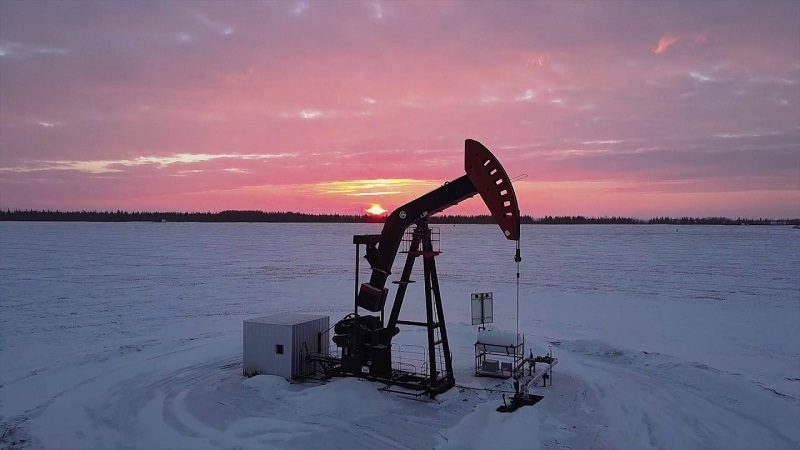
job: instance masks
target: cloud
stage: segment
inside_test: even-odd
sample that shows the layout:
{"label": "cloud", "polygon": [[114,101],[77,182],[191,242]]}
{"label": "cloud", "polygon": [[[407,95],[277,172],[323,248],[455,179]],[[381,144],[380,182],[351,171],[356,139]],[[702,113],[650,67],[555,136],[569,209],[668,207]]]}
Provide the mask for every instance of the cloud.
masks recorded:
{"label": "cloud", "polygon": [[322,112],[315,110],[302,110],[298,115],[304,119],[313,119],[321,116]]}
{"label": "cloud", "polygon": [[709,75],[704,74],[696,71],[693,71],[689,73],[689,77],[698,81],[703,82],[715,81],[715,79]]}
{"label": "cloud", "polygon": [[526,61],[526,67],[543,67],[550,58],[549,54],[545,53],[534,54],[529,56]]}
{"label": "cloud", "polygon": [[293,8],[292,9],[292,14],[299,16],[303,15],[308,9],[309,5],[307,1],[299,1],[301,2],[296,2]]}
{"label": "cloud", "polygon": [[180,32],[175,35],[175,39],[180,43],[188,43],[193,41],[196,39],[191,34],[184,32]]}
{"label": "cloud", "polygon": [[367,179],[351,180],[331,181],[318,183],[312,186],[319,192],[325,194],[352,196],[372,196],[401,194],[413,189],[417,189],[421,187],[431,187],[439,184],[429,180],[422,180],[402,178],[403,179]]}
{"label": "cloud", "polygon": [[295,112],[285,112],[281,114],[281,117],[286,118],[298,118],[306,120],[311,120],[320,118],[324,116],[330,116],[334,114],[332,111],[328,111],[324,112],[316,109],[302,109]]}
{"label": "cloud", "polygon": [[177,164],[187,164],[211,161],[221,159],[258,160],[287,158],[297,156],[293,153],[261,154],[241,154],[237,153],[219,154],[201,154],[182,153],[169,156],[142,156],[132,159],[104,160],[54,160],[34,161],[27,165],[11,167],[0,167],[0,172],[16,172],[21,173],[54,170],[70,170],[94,174],[122,172],[124,167],[151,165],[161,168]]}
{"label": "cloud", "polygon": [[656,45],[657,46],[651,50],[655,54],[663,54],[679,44],[682,45],[687,45],[696,47],[706,45],[710,43],[709,33],[701,32],[701,33],[687,34],[679,36],[670,35],[662,36]]}
{"label": "cloud", "polygon": [[651,51],[656,54],[660,54],[664,53],[678,41],[678,38],[673,36],[662,36],[659,40],[656,47]]}
{"label": "cloud", "polygon": [[19,58],[30,57],[40,55],[65,55],[69,53],[69,49],[57,47],[52,47],[38,46],[16,42],[11,42],[0,46],[0,57],[5,58]]}
{"label": "cloud", "polygon": [[521,95],[516,97],[515,100],[518,101],[530,101],[534,99],[536,95],[532,89],[526,89],[526,91]]}
{"label": "cloud", "polygon": [[215,21],[210,19],[206,16],[198,13],[196,16],[199,22],[211,30],[221,34],[225,36],[229,36],[233,34],[235,30],[232,26],[226,25]]}
{"label": "cloud", "polygon": [[588,141],[582,141],[582,144],[589,145],[596,145],[613,144],[617,144],[622,143],[625,141],[623,140],[592,140]]}
{"label": "cloud", "polygon": [[764,132],[753,132],[741,133],[723,133],[714,135],[715,138],[729,139],[750,138],[756,138],[768,136],[776,136],[780,134],[774,131]]}
{"label": "cloud", "polygon": [[376,19],[383,19],[384,15],[384,10],[382,4],[378,2],[376,2],[372,4],[373,13],[373,17]]}

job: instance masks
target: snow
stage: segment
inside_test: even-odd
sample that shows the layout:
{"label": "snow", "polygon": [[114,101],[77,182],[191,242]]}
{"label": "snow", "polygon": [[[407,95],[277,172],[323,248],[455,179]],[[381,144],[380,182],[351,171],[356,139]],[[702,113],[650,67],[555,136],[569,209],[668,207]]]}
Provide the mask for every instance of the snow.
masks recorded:
{"label": "snow", "polygon": [[476,342],[489,345],[502,346],[514,346],[523,341],[521,336],[517,336],[512,332],[497,330],[490,328],[485,329],[478,329]]}
{"label": "snow", "polygon": [[319,315],[284,312],[267,316],[248,319],[245,321],[250,322],[263,324],[284,325],[295,325],[323,318],[326,316]]}
{"label": "snow", "polygon": [[[545,399],[511,414],[496,413],[502,394],[481,389],[510,390],[510,382],[473,376],[475,327],[470,325],[470,293],[493,291],[495,327],[514,330],[514,250],[496,226],[441,226],[443,253],[437,260],[458,385],[430,403],[378,391],[379,384],[344,378],[325,384],[293,384],[273,376],[242,377],[242,320],[278,313],[326,314],[335,322],[353,309],[353,234],[378,233],[377,225],[332,224],[0,223],[0,447],[61,449],[440,448],[743,448],[794,449],[800,447],[800,258],[800,232],[789,227],[641,226],[523,226],[520,331],[537,354],[553,351],[558,360],[551,387],[533,389]],[[424,319],[423,289],[410,285],[401,319]],[[424,342],[424,332],[404,327],[397,339],[410,345]]]}

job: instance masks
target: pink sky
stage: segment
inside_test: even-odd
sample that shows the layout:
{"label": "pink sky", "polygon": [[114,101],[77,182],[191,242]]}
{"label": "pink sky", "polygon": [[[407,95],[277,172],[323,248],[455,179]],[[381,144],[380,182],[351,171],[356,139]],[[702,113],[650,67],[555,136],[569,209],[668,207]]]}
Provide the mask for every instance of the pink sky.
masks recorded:
{"label": "pink sky", "polygon": [[[537,216],[566,214],[652,216],[704,215],[800,217],[800,1],[720,2],[308,2],[22,2],[0,1],[0,208],[171,210],[184,211],[242,209],[359,213],[375,202],[390,210],[428,190],[463,174],[463,140],[478,139],[494,152],[511,176],[528,175],[515,183],[523,213]],[[447,212],[484,213],[486,208],[475,198]]]}

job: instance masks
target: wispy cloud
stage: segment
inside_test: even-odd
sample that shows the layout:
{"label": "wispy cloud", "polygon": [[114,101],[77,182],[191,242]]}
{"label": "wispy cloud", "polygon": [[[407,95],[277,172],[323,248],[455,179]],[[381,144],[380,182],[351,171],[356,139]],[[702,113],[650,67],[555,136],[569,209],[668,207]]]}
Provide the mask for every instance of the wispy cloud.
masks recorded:
{"label": "wispy cloud", "polygon": [[623,140],[592,140],[588,141],[584,141],[580,143],[588,145],[596,145],[617,144],[622,143],[625,141]]}
{"label": "wispy cloud", "polygon": [[306,120],[311,120],[329,116],[333,114],[332,112],[324,112],[318,109],[308,108],[309,109],[304,109],[294,112],[285,112],[281,114],[281,117],[288,119],[294,119],[298,118]]}
{"label": "wispy cloud", "polygon": [[203,14],[198,13],[196,16],[198,21],[210,29],[225,36],[232,35],[235,31],[233,27],[210,19],[210,18]]}
{"label": "wispy cloud", "polygon": [[297,16],[301,16],[302,15],[308,10],[309,6],[308,2],[306,1],[302,1],[295,3],[295,4],[292,9],[292,13]]}
{"label": "wispy cloud", "polygon": [[319,192],[326,194],[353,196],[369,196],[401,194],[420,187],[431,187],[436,185],[436,182],[428,180],[406,179],[361,179],[359,180],[343,180],[318,183],[312,186]]}
{"label": "wispy cloud", "polygon": [[521,95],[516,97],[515,100],[518,101],[530,101],[534,99],[535,98],[535,94],[533,90],[532,89],[528,89]]}
{"label": "wispy cloud", "polygon": [[697,33],[679,36],[671,35],[666,35],[661,37],[656,45],[651,51],[655,54],[662,54],[667,52],[678,44],[684,45],[687,44],[691,46],[701,46],[709,43],[709,35],[706,33]]}
{"label": "wispy cloud", "polygon": [[715,81],[715,79],[709,75],[704,74],[696,71],[693,71],[689,73],[689,77],[698,81],[703,82]]}
{"label": "wispy cloud", "polygon": [[64,55],[69,53],[69,49],[65,48],[57,47],[38,46],[17,42],[11,42],[0,45],[0,57],[4,58],[27,57],[42,55]]}
{"label": "wispy cloud", "polygon": [[8,167],[0,167],[0,172],[17,172],[21,173],[38,171],[59,170],[71,170],[95,174],[122,172],[125,167],[151,165],[161,168],[177,164],[187,164],[204,162],[222,159],[257,160],[287,158],[297,156],[293,153],[259,154],[243,154],[237,153],[215,154],[204,154],[180,153],[169,156],[142,156],[132,159],[104,160],[43,160],[31,161],[28,165]]}
{"label": "wispy cloud", "polygon": [[662,36],[659,40],[656,46],[652,51],[656,54],[660,54],[664,53],[670,49],[678,40],[678,38],[674,36]]}
{"label": "wispy cloud", "polygon": [[376,2],[372,4],[373,13],[373,17],[376,19],[383,19],[384,15],[384,10],[382,4],[378,2]]}
{"label": "wispy cloud", "polygon": [[753,138],[769,136],[775,136],[780,134],[774,131],[764,132],[757,132],[753,132],[739,133],[726,133],[718,134],[714,135],[715,138],[730,139],[749,138]]}

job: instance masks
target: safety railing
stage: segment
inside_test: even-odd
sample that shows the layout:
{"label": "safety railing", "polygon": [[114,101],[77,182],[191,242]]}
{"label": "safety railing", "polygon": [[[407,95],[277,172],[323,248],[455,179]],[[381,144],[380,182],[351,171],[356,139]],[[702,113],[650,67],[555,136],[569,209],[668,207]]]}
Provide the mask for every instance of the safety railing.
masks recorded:
{"label": "safety railing", "polygon": [[[412,241],[416,233],[424,233],[424,231],[418,231],[416,227],[407,229],[405,230],[401,243],[399,253],[409,253]],[[441,235],[439,227],[429,227],[432,248],[432,252],[441,253]],[[418,248],[413,250],[418,251]]]}
{"label": "safety railing", "polygon": [[392,343],[392,361],[393,369],[412,374],[416,376],[424,377],[428,375],[427,349],[420,345]]}

